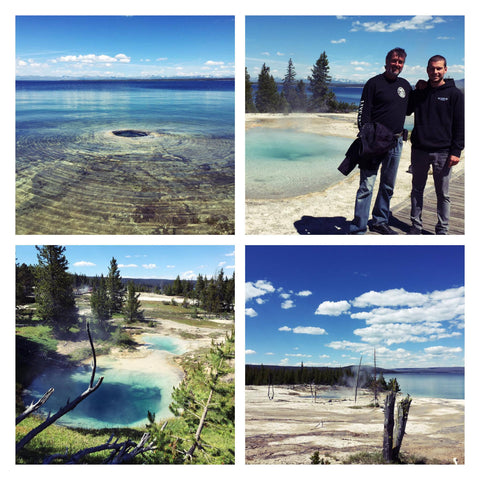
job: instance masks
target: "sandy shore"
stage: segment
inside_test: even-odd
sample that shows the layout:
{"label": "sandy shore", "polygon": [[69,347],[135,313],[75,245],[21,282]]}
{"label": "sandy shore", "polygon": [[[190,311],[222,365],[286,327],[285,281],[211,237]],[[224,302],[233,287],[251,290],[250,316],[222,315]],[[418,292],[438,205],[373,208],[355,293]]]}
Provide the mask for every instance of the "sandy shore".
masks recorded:
{"label": "sandy shore", "polygon": [[[246,199],[245,212],[245,233],[251,235],[286,235],[300,233],[298,222],[304,217],[312,217],[322,220],[327,224],[335,220],[334,224],[343,226],[353,218],[356,192],[358,188],[359,176],[359,170],[357,168],[342,181],[322,192],[309,192],[304,195],[286,199],[268,200]],[[257,127],[291,129],[310,133],[339,136],[354,139],[358,132],[356,125],[356,113],[347,114],[292,114],[288,115],[272,114],[246,114],[246,129]],[[391,206],[393,208],[409,198],[411,187],[411,174],[406,172],[410,163],[411,142],[404,142],[403,149]],[[462,160],[459,165],[455,167],[456,171],[465,168]],[[374,197],[378,188],[378,182],[375,183]],[[338,158],[339,165],[344,158]]]}
{"label": "sandy shore", "polygon": [[[326,387],[323,393],[325,398],[319,398],[314,402],[309,391],[282,386],[274,387],[274,399],[269,401],[266,386],[247,386],[245,393],[245,428],[246,432],[245,457],[246,464],[311,464],[310,457],[315,451],[332,464],[340,463],[350,455],[363,452],[382,452],[384,409],[371,407],[372,395],[364,391],[360,393],[355,404],[353,389],[334,390]],[[432,463],[452,464],[455,457],[460,465],[464,463],[464,400],[456,400],[413,397],[401,452],[427,458]],[[334,398],[326,398],[331,393]]]}

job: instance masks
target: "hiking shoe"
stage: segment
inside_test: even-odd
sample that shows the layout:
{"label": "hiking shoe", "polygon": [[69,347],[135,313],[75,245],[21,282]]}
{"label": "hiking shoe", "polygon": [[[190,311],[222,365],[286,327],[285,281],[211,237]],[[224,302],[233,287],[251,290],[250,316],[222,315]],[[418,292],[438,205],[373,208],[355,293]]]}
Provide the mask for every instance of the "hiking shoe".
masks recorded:
{"label": "hiking shoe", "polygon": [[421,235],[423,230],[415,226],[411,226],[407,234],[410,235]]}
{"label": "hiking shoe", "polygon": [[385,223],[381,223],[383,224],[371,225],[370,227],[370,231],[378,233],[384,235],[398,235],[396,234],[398,233],[391,229],[389,225]]}

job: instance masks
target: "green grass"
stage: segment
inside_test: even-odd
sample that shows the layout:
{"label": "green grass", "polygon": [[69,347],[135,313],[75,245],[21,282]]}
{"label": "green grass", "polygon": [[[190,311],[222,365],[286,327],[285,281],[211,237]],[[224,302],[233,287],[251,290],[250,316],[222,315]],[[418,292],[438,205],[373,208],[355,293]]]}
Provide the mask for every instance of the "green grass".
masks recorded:
{"label": "green grass", "polygon": [[[83,449],[96,446],[105,443],[110,437],[112,433],[119,437],[119,443],[128,439],[139,441],[144,431],[137,429],[74,429],[53,424],[28,443],[16,457],[16,464],[37,464],[42,463],[45,457],[59,453],[64,454],[66,450],[71,454]],[[26,433],[40,424],[42,420],[40,417],[32,416],[27,418],[16,427],[16,441],[19,441]],[[110,454],[106,451],[92,454],[85,458],[85,463],[93,464],[102,462]]]}
{"label": "green grass", "polygon": [[25,338],[33,342],[37,343],[40,349],[45,352],[55,352],[57,347],[58,341],[52,336],[51,327],[40,325],[36,326],[28,326],[20,327],[16,328],[16,334]]}

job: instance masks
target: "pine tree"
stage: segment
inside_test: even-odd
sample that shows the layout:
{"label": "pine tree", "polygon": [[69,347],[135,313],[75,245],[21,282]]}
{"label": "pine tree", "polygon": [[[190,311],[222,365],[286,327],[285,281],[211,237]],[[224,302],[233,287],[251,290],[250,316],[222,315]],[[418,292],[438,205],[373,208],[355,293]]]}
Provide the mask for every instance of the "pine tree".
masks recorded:
{"label": "pine tree", "polygon": [[112,258],[110,264],[108,274],[106,278],[106,287],[108,299],[108,304],[109,314],[110,318],[114,313],[121,313],[123,305],[125,292],[125,288],[124,288],[116,260],[115,258]]}
{"label": "pine tree", "polygon": [[306,86],[302,79],[297,83],[296,87],[296,91],[295,104],[293,107],[294,110],[300,112],[304,112],[307,110],[308,104],[308,100],[306,92]]}
{"label": "pine tree", "polygon": [[138,321],[144,321],[144,312],[140,309],[141,305],[139,298],[140,294],[135,292],[135,285],[131,280],[127,285],[127,296],[124,308],[123,309],[124,318],[128,323],[132,323]]}
{"label": "pine tree", "polygon": [[248,113],[252,113],[256,112],[256,110],[253,97],[252,84],[251,80],[246,67],[245,68],[245,112]]}
{"label": "pine tree", "polygon": [[274,113],[277,111],[279,100],[279,96],[277,86],[274,77],[270,73],[270,68],[263,64],[261,72],[258,77],[258,86],[255,98],[255,105],[258,112],[263,113]]}
{"label": "pine tree", "polygon": [[293,65],[292,59],[290,58],[285,76],[283,81],[283,85],[282,92],[289,107],[290,112],[291,111],[296,109],[297,99],[297,92],[296,87],[297,83],[295,79],[296,74],[295,69]]}
{"label": "pine tree", "polygon": [[173,283],[172,288],[171,294],[174,295],[181,295],[182,293],[182,283],[180,278],[178,274]]}
{"label": "pine tree", "polygon": [[72,277],[67,272],[68,266],[68,262],[64,254],[66,247],[58,246],[47,246],[37,247],[38,266],[35,270],[35,297],[37,305],[37,313],[42,320],[59,332],[66,332],[77,323],[78,315],[72,285]]}
{"label": "pine tree", "polygon": [[95,282],[90,299],[90,304],[93,316],[97,319],[105,331],[106,329],[106,322],[110,317],[110,312],[109,301],[107,292],[106,281],[102,273],[100,279]]}
{"label": "pine tree", "polygon": [[213,445],[203,443],[202,434],[204,428],[215,429],[219,438],[229,438],[231,442],[234,437],[234,382],[228,379],[233,372],[235,340],[233,331],[232,334],[226,336],[225,342],[218,344],[212,341],[212,345],[207,357],[194,362],[187,370],[184,379],[180,385],[173,390],[170,408],[173,414],[183,419],[187,427],[187,431],[182,443],[185,448],[185,460],[190,461],[197,455],[220,456],[223,463],[234,463],[233,452],[223,451]]}
{"label": "pine tree", "polygon": [[325,50],[312,68],[312,76],[308,77],[310,84],[310,89],[312,93],[310,100],[310,110],[316,112],[323,112],[328,110],[331,102],[335,100],[334,94],[330,91],[329,86],[331,79],[329,72],[329,64]]}
{"label": "pine tree", "polygon": [[206,279],[200,274],[199,274],[196,281],[194,291],[194,297],[197,301],[197,306],[201,306],[204,302],[204,298]]}

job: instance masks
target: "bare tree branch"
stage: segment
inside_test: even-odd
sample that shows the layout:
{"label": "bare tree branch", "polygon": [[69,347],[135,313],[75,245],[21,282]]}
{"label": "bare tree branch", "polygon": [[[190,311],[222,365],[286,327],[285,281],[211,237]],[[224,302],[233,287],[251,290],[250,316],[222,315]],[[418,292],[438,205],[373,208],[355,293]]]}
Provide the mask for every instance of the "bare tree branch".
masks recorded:
{"label": "bare tree branch", "polygon": [[66,405],[59,410],[53,416],[49,416],[42,424],[33,429],[16,444],[16,452],[20,451],[22,448],[36,436],[64,415],[74,409],[77,405],[88,397],[92,393],[98,389],[103,381],[104,377],[100,377],[100,378],[95,385],[93,385],[96,368],[96,362],[95,351],[88,323],[87,324],[87,331],[93,355],[93,367],[89,385],[85,391],[71,402],[68,400]]}
{"label": "bare tree branch", "polygon": [[35,403],[32,402],[28,408],[21,414],[17,417],[16,418],[16,425],[20,423],[22,421],[29,415],[40,408],[50,397],[53,393],[54,392],[54,388],[52,387]]}
{"label": "bare tree branch", "polygon": [[156,449],[153,442],[147,443],[150,438],[149,434],[145,433],[138,444],[131,440],[127,440],[121,443],[117,443],[118,439],[112,443],[113,435],[103,444],[81,450],[69,456],[68,451],[64,454],[55,454],[45,458],[43,462],[45,464],[50,464],[55,460],[62,460],[69,459],[65,464],[79,464],[83,458],[90,454],[108,450],[113,450],[109,457],[105,460],[104,464],[113,464],[128,463],[136,456]]}

